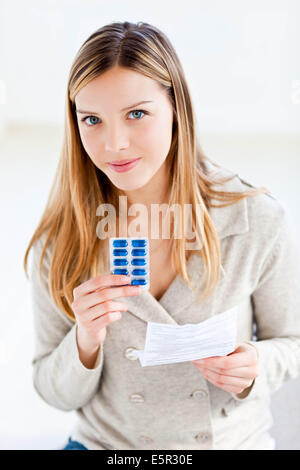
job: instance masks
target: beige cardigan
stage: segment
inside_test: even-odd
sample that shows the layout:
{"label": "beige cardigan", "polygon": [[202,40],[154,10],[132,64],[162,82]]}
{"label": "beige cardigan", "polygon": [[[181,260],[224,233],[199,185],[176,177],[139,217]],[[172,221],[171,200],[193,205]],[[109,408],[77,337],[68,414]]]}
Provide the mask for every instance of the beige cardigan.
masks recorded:
{"label": "beige cardigan", "polygon": [[[177,276],[158,302],[147,290],[137,296],[119,298],[129,306],[122,319],[108,326],[105,343],[101,349],[94,369],[88,369],[80,362],[76,341],[76,325],[57,308],[50,297],[46,279],[50,261],[49,251],[43,269],[43,284],[38,280],[38,265],[42,244],[40,240],[33,248],[33,261],[30,283],[35,332],[35,353],[32,361],[34,387],[42,399],[51,406],[65,411],[76,410],[78,418],[72,437],[81,442],[89,449],[133,450],[138,449],[273,449],[273,442],[268,432],[272,424],[269,403],[271,394],[287,380],[296,377],[300,371],[300,256],[285,210],[275,198],[268,195],[258,195],[224,208],[210,208],[210,213],[220,239],[222,258],[221,276],[216,289],[210,299],[200,304],[196,302],[194,292]],[[143,349],[148,321],[173,324],[197,323],[238,305],[238,341],[251,341],[257,348],[259,356],[259,374],[248,396],[242,400],[232,393],[226,392],[206,381],[196,367],[190,362],[144,367],[130,355],[133,349]],[[188,271],[194,281],[200,279],[203,272],[202,260],[193,254],[188,261]],[[243,191],[251,186],[236,175],[232,181],[223,185],[224,190]],[[223,167],[218,173],[223,176],[230,173]],[[215,169],[208,161],[209,169]]]}

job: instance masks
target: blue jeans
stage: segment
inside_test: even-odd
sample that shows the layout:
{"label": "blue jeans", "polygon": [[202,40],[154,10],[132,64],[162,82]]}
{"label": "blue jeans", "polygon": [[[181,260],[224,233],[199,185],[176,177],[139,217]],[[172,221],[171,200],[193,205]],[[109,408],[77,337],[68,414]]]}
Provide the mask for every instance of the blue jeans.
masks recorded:
{"label": "blue jeans", "polygon": [[72,440],[70,436],[67,444],[66,447],[61,450],[88,450],[84,445],[77,441]]}

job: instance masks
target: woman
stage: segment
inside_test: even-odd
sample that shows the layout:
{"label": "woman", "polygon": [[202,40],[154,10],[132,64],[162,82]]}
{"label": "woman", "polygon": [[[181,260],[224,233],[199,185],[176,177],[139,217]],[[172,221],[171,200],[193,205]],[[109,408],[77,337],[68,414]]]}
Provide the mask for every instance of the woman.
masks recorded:
{"label": "woman", "polygon": [[[269,409],[270,394],[286,380],[299,374],[300,324],[297,314],[300,308],[298,259],[283,206],[263,188],[255,188],[231,172],[214,163],[202,152],[195,130],[195,117],[186,79],[176,52],[163,32],[148,23],[110,23],[97,30],[82,45],[75,58],[69,74],[64,138],[57,174],[42,218],[30,241],[24,260],[25,271],[29,252],[33,247],[33,264],[31,280],[35,324],[36,346],[33,362],[35,389],[48,404],[62,410],[77,410],[78,421],[66,449],[274,449],[274,442],[269,433],[272,421]],[[132,350],[143,349],[148,321],[174,324],[199,323],[232,307],[238,308],[238,329],[236,349],[228,355],[187,362],[142,368]],[[134,222],[134,203],[143,207],[141,236],[149,236],[150,256],[150,291],[143,291],[131,285],[129,277],[109,275],[108,238],[98,224],[99,207],[110,203],[119,215],[124,196],[129,206],[127,217],[118,217],[116,231],[109,236],[131,236],[127,226]],[[154,204],[192,205],[191,217],[179,222],[174,215],[171,221],[171,236],[155,238],[151,234],[151,211]],[[195,244],[187,246],[187,227],[190,223]],[[173,236],[179,225],[185,236]]]}

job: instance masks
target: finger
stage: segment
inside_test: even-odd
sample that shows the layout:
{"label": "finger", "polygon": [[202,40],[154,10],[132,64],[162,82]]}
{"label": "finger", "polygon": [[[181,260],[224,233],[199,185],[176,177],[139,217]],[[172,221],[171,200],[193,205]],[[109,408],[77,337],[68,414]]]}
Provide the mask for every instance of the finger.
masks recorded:
{"label": "finger", "polygon": [[106,313],[102,315],[98,315],[96,314],[94,318],[91,320],[91,324],[95,324],[101,317],[104,322],[106,322],[110,323],[110,322],[121,318],[123,312],[120,310],[112,310],[114,311],[106,312]]}
{"label": "finger", "polygon": [[132,296],[141,293],[141,287],[137,285],[123,285],[125,286],[115,287],[110,287],[106,288],[99,292],[100,297],[102,301],[104,301],[116,298],[128,296]]}
{"label": "finger", "polygon": [[242,352],[240,353],[236,353],[229,356],[218,356],[206,358],[200,360],[192,361],[193,362],[203,366],[211,368],[228,369],[232,369],[249,365],[251,365],[253,361],[253,357],[247,352]]}
{"label": "finger", "polygon": [[[108,300],[115,298],[117,294],[121,292],[121,289],[129,288],[132,286],[122,286],[124,287],[113,288],[109,288],[112,289],[113,296],[109,299],[109,295],[104,290],[98,290],[83,296],[73,302],[73,309],[75,305],[78,309],[83,311],[87,309],[91,308],[98,304],[102,303]],[[123,297],[126,293],[124,289],[123,293]],[[119,288],[118,292],[115,291]]]}
{"label": "finger", "polygon": [[114,307],[118,307],[121,310],[127,310],[127,307],[125,303],[119,302],[113,299],[103,300],[103,297],[100,296],[99,293],[94,293],[84,297],[89,298],[89,301],[85,304],[82,300],[82,309],[85,310],[85,309],[89,311],[90,310],[94,307],[99,306],[103,306],[105,310],[105,306],[110,304],[108,303],[111,303]]}
{"label": "finger", "polygon": [[121,287],[112,287],[103,289],[100,291],[94,292],[87,295],[84,295],[73,302],[72,308],[80,311],[84,311],[106,301],[121,297],[128,296],[137,295],[141,292],[139,286],[126,285]]}
{"label": "finger", "polygon": [[121,319],[122,317],[122,312],[118,311],[120,312],[114,311],[116,312],[111,312],[105,315],[95,317],[92,322],[91,324],[94,329],[100,329],[104,328],[108,326],[112,323]]}
{"label": "finger", "polygon": [[127,310],[127,306],[126,305],[119,302],[117,302],[113,300],[109,300],[109,301],[104,302],[93,307],[88,309],[81,317],[82,322],[83,321],[92,321],[96,319],[97,317],[105,315],[108,313],[115,312],[123,312]]}
{"label": "finger", "polygon": [[222,375],[215,373],[216,372],[205,370],[202,375],[215,385],[222,388],[225,387],[229,387],[227,386],[239,388],[240,390],[241,391],[251,385],[253,379],[247,379],[243,378],[224,375]]}
{"label": "finger", "polygon": [[215,368],[203,366],[199,366],[195,364],[197,368],[201,371],[209,370],[222,375],[226,375],[234,377],[246,378],[257,377],[258,373],[257,371],[257,367],[254,366],[250,367],[241,367],[233,369],[227,369]]}
{"label": "finger", "polygon": [[84,282],[78,286],[73,290],[73,295],[74,301],[83,295],[89,294],[99,288],[106,287],[113,285],[122,285],[130,283],[130,276],[120,275],[112,275],[103,274],[98,276],[97,276]]}

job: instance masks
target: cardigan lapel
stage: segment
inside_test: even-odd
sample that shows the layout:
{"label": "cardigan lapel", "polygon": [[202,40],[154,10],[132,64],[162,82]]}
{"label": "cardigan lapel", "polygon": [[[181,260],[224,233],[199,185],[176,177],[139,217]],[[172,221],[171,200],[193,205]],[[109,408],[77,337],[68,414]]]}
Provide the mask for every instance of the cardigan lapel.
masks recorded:
{"label": "cardigan lapel", "polygon": [[[194,292],[181,278],[179,274],[177,275],[159,301],[147,290],[143,291],[139,296],[123,297],[120,299],[128,306],[128,310],[136,316],[147,322],[178,324],[176,317],[181,311],[189,307],[196,299],[198,292]],[[193,285],[198,286],[201,282],[201,276],[204,272],[203,263],[202,259],[196,254],[191,254],[187,262],[187,270]],[[225,270],[221,264],[220,275],[220,281],[225,277]]]}
{"label": "cardigan lapel", "polygon": [[[198,292],[194,292],[181,278],[178,273],[159,301],[147,290],[143,291],[139,296],[123,297],[121,299],[128,307],[128,311],[146,322],[153,322],[174,324],[178,324],[175,318],[182,320],[182,316],[177,316],[181,311],[189,307],[196,299]],[[249,231],[247,200],[245,198],[232,205],[223,208],[213,207],[209,207],[209,213],[218,234],[219,239],[221,244],[222,239],[231,235],[241,234]],[[188,259],[187,264],[187,272],[194,286],[199,286],[204,276],[204,267],[202,258],[196,254],[192,253]],[[232,180],[220,186],[213,186],[213,188],[236,192],[237,191],[244,191],[244,187],[241,182],[237,174]],[[226,169],[222,168],[216,172],[222,177],[233,174]],[[225,269],[221,263],[219,283],[226,275]],[[207,160],[205,163],[210,172],[216,170]],[[215,199],[212,203],[217,204]]]}

